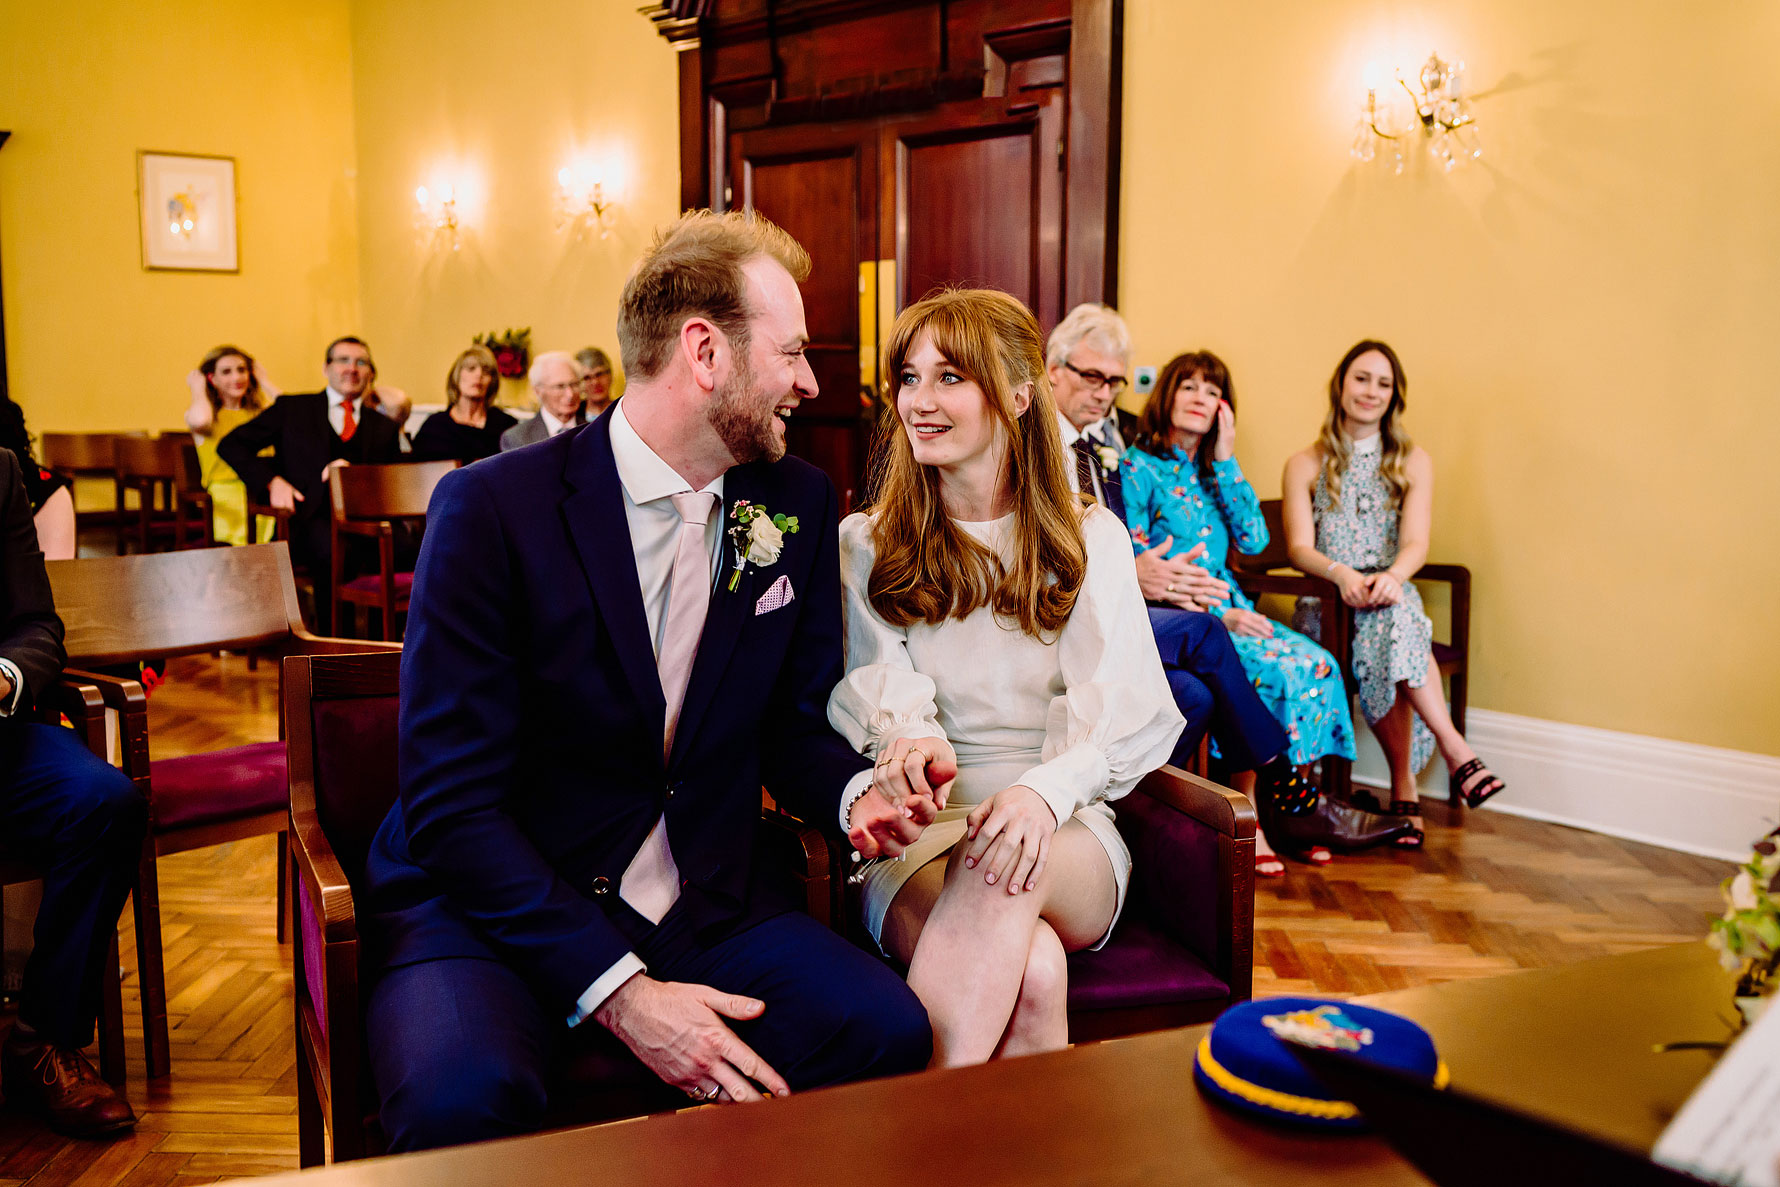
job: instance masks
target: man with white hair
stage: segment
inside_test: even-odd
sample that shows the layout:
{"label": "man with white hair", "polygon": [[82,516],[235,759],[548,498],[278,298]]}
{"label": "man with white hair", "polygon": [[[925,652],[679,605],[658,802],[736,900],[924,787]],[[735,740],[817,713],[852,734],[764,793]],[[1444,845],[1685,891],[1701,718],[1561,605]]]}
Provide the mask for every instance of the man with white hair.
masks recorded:
{"label": "man with white hair", "polygon": [[502,434],[499,447],[504,452],[551,438],[568,429],[585,423],[587,418],[583,400],[585,370],[574,356],[564,351],[548,351],[536,355],[528,371],[528,379],[540,407],[537,415],[512,427]]}
{"label": "man with white hair", "polygon": [[[1204,605],[1228,599],[1228,586],[1191,560],[1203,555],[1203,544],[1179,557],[1167,558],[1173,537],[1136,552],[1137,574],[1168,680],[1186,724],[1171,761],[1180,766],[1190,759],[1208,730],[1233,771],[1253,771],[1271,803],[1292,803],[1305,813],[1283,826],[1294,848],[1316,842],[1346,846],[1376,843],[1388,834],[1386,825],[1357,811],[1325,804],[1310,814],[1319,797],[1315,788],[1304,784],[1286,758],[1287,738],[1248,680],[1222,621],[1203,611]],[[1073,308],[1047,339],[1047,362],[1062,439],[1071,457],[1071,486],[1124,518],[1119,462],[1126,447],[1113,414],[1115,400],[1127,386],[1131,363],[1130,333],[1124,319],[1109,306],[1087,303]],[[1284,873],[1276,858],[1270,855],[1256,867],[1270,876]]]}

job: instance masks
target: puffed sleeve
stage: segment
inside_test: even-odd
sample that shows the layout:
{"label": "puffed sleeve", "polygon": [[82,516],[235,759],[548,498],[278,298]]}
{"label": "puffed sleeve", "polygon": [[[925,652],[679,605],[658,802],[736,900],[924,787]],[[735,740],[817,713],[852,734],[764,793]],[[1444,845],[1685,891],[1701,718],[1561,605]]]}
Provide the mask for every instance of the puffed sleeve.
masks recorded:
{"label": "puffed sleeve", "polygon": [[1234,547],[1244,555],[1257,555],[1265,549],[1269,541],[1269,533],[1258,497],[1235,458],[1213,462],[1212,470],[1214,497],[1231,537]]}
{"label": "puffed sleeve", "polygon": [[1050,702],[1040,763],[1016,781],[1039,791],[1061,824],[1082,806],[1125,796],[1141,778],[1167,761],[1185,725],[1168,686],[1136,578],[1134,559],[1119,521],[1102,508],[1092,508],[1083,523],[1089,556],[1087,576],[1070,618],[1058,639],[1061,674],[1067,691]]}
{"label": "puffed sleeve", "polygon": [[1121,463],[1121,487],[1126,525],[1133,554],[1149,549],[1166,534],[1157,529],[1157,486],[1153,470],[1136,449],[1127,451]]}
{"label": "puffed sleeve", "polygon": [[840,536],[845,644],[845,676],[830,695],[827,711],[829,722],[854,748],[869,756],[898,738],[945,737],[938,723],[933,679],[915,671],[907,651],[905,631],[886,623],[871,606],[865,593],[875,557],[869,517],[858,512],[840,523]]}

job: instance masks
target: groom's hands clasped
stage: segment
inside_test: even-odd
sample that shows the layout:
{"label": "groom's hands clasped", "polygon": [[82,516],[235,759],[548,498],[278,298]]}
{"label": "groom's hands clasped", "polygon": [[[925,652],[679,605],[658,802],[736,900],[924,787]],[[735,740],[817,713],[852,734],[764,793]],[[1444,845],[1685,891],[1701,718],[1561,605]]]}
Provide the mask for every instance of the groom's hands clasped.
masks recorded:
{"label": "groom's hands clasped", "polygon": [[897,857],[930,825],[946,804],[957,769],[956,754],[943,736],[895,740],[879,754],[874,766],[872,788],[854,804],[849,817],[849,840],[862,858]]}

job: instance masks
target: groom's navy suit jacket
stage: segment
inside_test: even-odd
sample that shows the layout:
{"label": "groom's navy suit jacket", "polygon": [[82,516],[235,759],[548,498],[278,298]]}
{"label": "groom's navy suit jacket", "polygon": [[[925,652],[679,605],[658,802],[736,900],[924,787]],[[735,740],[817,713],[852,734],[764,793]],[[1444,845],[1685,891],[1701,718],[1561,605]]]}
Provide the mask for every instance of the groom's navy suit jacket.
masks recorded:
{"label": "groom's navy suit jacket", "polygon": [[[376,959],[386,967],[445,957],[493,957],[520,971],[547,1006],[566,1014],[589,985],[632,946],[606,914],[617,904],[621,876],[662,813],[684,888],[675,907],[699,935],[713,939],[782,909],[757,890],[752,847],[764,784],[787,810],[834,833],[844,784],[868,764],[827,725],[826,700],[843,673],[836,493],[822,472],[795,458],[735,467],[725,479],[723,558],[669,759],[662,758],[665,704],[647,625],[610,437],[609,414],[588,426],[453,472],[436,489],[414,584],[401,673],[400,792],[368,855],[366,877]],[[775,565],[748,568],[735,592],[728,591],[730,509],[740,498],[801,520]],[[781,576],[790,579],[794,601],[757,615],[757,601]]]}

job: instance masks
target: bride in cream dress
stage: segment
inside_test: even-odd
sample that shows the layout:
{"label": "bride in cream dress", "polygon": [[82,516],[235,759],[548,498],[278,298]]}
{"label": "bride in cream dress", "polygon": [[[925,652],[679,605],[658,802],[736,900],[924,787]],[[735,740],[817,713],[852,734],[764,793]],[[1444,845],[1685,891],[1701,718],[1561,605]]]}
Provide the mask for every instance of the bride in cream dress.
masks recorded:
{"label": "bride in cream dress", "polygon": [[1109,806],[1167,759],[1184,723],[1174,705],[1149,626],[1124,525],[1103,508],[1083,506],[1068,487],[1035,320],[1018,300],[993,290],[948,291],[908,308],[896,322],[887,355],[899,420],[883,444],[881,494],[869,514],[854,514],[841,524],[847,674],[830,698],[829,721],[875,763],[873,785],[919,819],[938,817],[899,859],[872,861],[863,872],[865,921],[886,952],[904,962],[933,1023],[936,1065],[954,1065],[1063,1047],[1067,1042],[1065,954],[1104,943],[1123,905],[1132,861]]}

